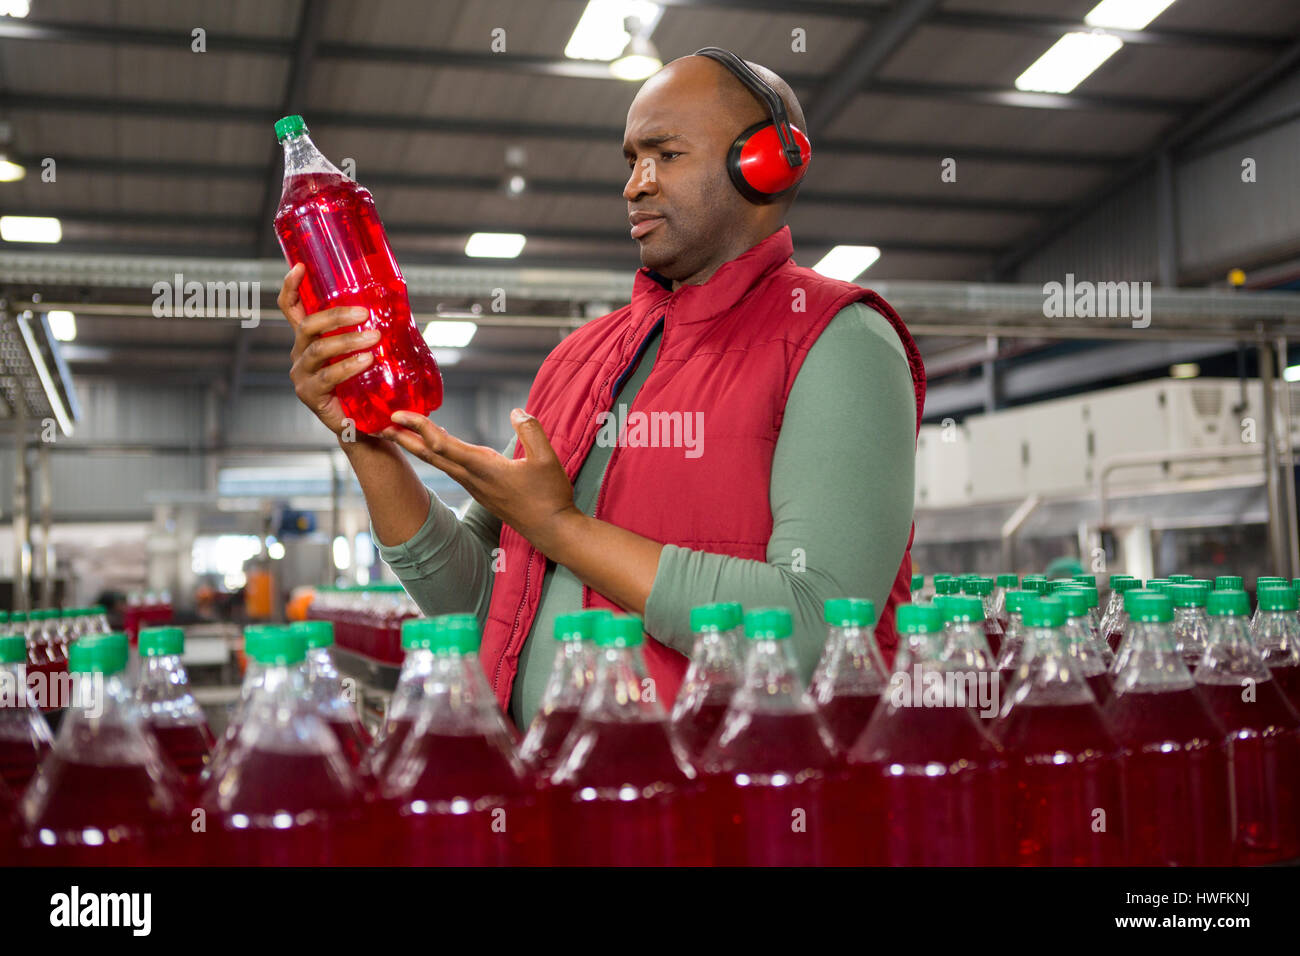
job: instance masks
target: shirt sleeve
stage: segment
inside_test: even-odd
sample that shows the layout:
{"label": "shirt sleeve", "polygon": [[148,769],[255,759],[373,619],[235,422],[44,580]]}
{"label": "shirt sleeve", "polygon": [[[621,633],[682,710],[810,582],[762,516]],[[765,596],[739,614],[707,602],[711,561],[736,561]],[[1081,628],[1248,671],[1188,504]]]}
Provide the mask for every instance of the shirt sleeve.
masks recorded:
{"label": "shirt sleeve", "polygon": [[645,610],[646,629],[663,643],[689,654],[693,641],[688,619],[691,606],[719,601],[739,601],[746,607],[785,606],[794,617],[794,647],[805,681],[811,676],[824,642],[823,602],[832,597],[868,597],[881,609],[890,591],[909,537],[913,510],[916,410],[911,372],[899,337],[884,316],[856,302],[836,315],[811,347],[791,389],[773,458],[770,501],[774,522],[765,562],[665,545]]}
{"label": "shirt sleeve", "polygon": [[[494,578],[492,569],[493,553],[499,543],[502,522],[477,502],[472,502],[460,521],[448,506],[431,492],[429,511],[424,523],[407,541],[394,545],[383,545],[374,537],[379,555],[388,565],[425,615],[452,613],[476,613],[481,625],[486,618]],[[515,442],[513,438],[503,453],[512,458]]]}

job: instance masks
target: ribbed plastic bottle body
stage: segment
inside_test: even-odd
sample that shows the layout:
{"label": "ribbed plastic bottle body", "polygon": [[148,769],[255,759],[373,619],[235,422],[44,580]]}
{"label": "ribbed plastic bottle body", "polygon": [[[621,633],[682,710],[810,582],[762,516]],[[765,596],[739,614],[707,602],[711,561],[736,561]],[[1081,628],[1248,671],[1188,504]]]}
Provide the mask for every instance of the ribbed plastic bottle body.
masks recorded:
{"label": "ribbed plastic bottle body", "polygon": [[163,752],[172,762],[188,783],[195,783],[209,760],[215,743],[205,715],[190,690],[187,672],[179,655],[144,656],[140,661],[135,695],[144,712],[145,720],[157,739]]}
{"label": "ribbed plastic bottle body", "polygon": [[1203,608],[1191,606],[1174,607],[1174,616],[1173,627],[1176,649],[1189,669],[1194,672],[1206,648],[1208,637],[1208,619]]}
{"label": "ribbed plastic bottle body", "polygon": [[[31,693],[27,683],[25,658],[0,664],[0,777],[16,797],[21,795],[52,746],[53,740],[49,727],[36,700]],[[21,643],[21,638],[15,638],[15,646]],[[25,657],[25,646],[18,649]]]}

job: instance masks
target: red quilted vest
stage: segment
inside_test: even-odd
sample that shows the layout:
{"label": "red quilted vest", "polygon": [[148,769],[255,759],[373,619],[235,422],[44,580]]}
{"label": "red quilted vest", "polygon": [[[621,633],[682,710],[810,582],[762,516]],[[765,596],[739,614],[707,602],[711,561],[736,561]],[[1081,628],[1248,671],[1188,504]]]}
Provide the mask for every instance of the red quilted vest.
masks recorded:
{"label": "red quilted vest", "polygon": [[[769,499],[771,463],[789,391],[810,347],[833,317],[851,302],[862,301],[890,320],[905,348],[913,377],[918,424],[924,407],[925,377],[921,356],[900,318],[882,298],[852,283],[827,278],[793,263],[790,228],[784,227],[718,269],[706,283],[671,290],[646,267],[637,272],[631,304],[586,324],[565,339],[542,364],[533,384],[526,407],[541,423],[571,481],[575,478],[614,404],[615,395],[657,323],[664,323],[656,361],[630,408],[627,429],[612,452],[594,516],[661,543],[765,562],[773,521]],[[537,613],[546,558],[509,525],[502,526],[503,569],[495,575],[480,656],[501,708],[508,707],[520,653]],[[644,656],[662,702],[669,707],[685,674],[687,658],[648,635]],[[888,600],[881,610],[877,637],[888,658],[897,644],[892,608],[910,598],[910,537]],[[584,606],[621,610],[602,595],[584,587]],[[650,429],[634,430],[637,411],[660,412]],[[688,420],[701,426],[697,435],[684,429]]]}

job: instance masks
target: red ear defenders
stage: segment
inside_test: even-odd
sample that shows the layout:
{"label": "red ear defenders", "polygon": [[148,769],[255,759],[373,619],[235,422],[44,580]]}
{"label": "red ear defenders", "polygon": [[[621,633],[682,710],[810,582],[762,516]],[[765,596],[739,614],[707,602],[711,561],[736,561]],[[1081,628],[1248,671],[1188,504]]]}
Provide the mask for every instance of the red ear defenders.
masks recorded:
{"label": "red ear defenders", "polygon": [[756,204],[768,204],[794,188],[806,173],[811,156],[811,148],[807,135],[789,122],[784,104],[776,91],[734,53],[717,47],[705,47],[694,54],[713,59],[723,65],[767,106],[771,119],[761,121],[744,130],[731,145],[726,161],[728,173],[737,190],[749,201]]}

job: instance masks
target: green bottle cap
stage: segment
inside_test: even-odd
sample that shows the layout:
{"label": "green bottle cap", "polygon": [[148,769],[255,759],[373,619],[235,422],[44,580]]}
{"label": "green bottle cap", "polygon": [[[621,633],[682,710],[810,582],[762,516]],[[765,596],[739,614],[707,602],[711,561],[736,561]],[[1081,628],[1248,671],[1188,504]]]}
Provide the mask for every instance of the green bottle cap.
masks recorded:
{"label": "green bottle cap", "polygon": [[940,610],[935,604],[899,604],[896,609],[896,631],[901,634],[927,634],[941,632],[943,628],[943,622]]}
{"label": "green bottle cap", "polygon": [[1087,593],[1081,588],[1064,589],[1056,595],[1062,602],[1067,617],[1080,617],[1085,616],[1090,605]]}
{"label": "green bottle cap", "polygon": [[[643,624],[642,619],[635,615],[613,614],[598,621],[596,630],[595,643],[600,647],[632,648],[640,646],[644,643]],[[747,634],[749,613],[745,617]]]}
{"label": "green bottle cap", "polygon": [[430,618],[420,617],[404,620],[401,626],[401,644],[404,650],[418,649],[429,650],[433,647],[434,621]]}
{"label": "green bottle cap", "polygon": [[963,623],[982,623],[984,619],[983,602],[978,596],[950,596],[942,610],[945,621]]}
{"label": "green bottle cap", "polygon": [[1207,593],[1200,585],[1188,583],[1173,583],[1166,590],[1170,597],[1174,607],[1202,607],[1206,606]]}
{"label": "green bottle cap", "polygon": [[1019,579],[1016,574],[1006,573],[1001,573],[996,576],[995,582],[997,587],[1005,589],[1010,588],[1019,588]]}
{"label": "green bottle cap", "polygon": [[1109,575],[1108,582],[1110,588],[1114,589],[1117,582],[1123,580],[1133,580],[1132,576],[1125,574],[1113,573]]}
{"label": "green bottle cap", "polygon": [[10,619],[10,615],[8,611],[0,611],[0,625],[8,623]]}
{"label": "green bottle cap", "polygon": [[1257,590],[1257,600],[1259,608],[1264,611],[1295,611],[1297,607],[1297,599],[1296,592],[1288,585],[1266,585]]}
{"label": "green bottle cap", "polygon": [[1128,591],[1142,588],[1142,582],[1138,579],[1126,576],[1118,580],[1112,578],[1111,589],[1123,593]]}
{"label": "green bottle cap", "polygon": [[855,598],[828,599],[824,605],[824,619],[829,626],[840,627],[870,627],[876,623],[876,614],[873,602],[869,599]]}
{"label": "green bottle cap", "polygon": [[1045,594],[1048,589],[1048,585],[1046,577],[1042,575],[1027,575],[1022,579],[1021,588],[1033,594]]}
{"label": "green bottle cap", "polygon": [[1005,606],[1008,614],[1021,613],[1025,601],[1035,596],[1033,592],[1025,590],[1015,589],[1006,591],[1005,602]]}
{"label": "green bottle cap", "polygon": [[1097,580],[1095,575],[1091,574],[1085,574],[1081,573],[1072,575],[1072,580],[1076,582],[1088,585],[1093,587],[1097,587]]}
{"label": "green bottle cap", "polygon": [[103,605],[93,605],[90,609],[91,612],[96,615],[103,615],[107,612]]}
{"label": "green bottle cap", "polygon": [[311,620],[292,623],[289,628],[292,632],[302,636],[308,649],[331,647],[335,641],[333,622],[323,620]]}
{"label": "green bottle cap", "polygon": [[1066,620],[1066,607],[1064,603],[1059,597],[1051,596],[1041,596],[1026,602],[1022,612],[1025,627],[1048,628],[1055,628],[1062,627]]}
{"label": "green bottle cap", "polygon": [[924,576],[919,574],[912,574],[910,581],[910,591],[914,592],[921,589],[924,585]]}
{"label": "green bottle cap", "polygon": [[560,615],[555,619],[553,635],[556,641],[594,641],[598,620],[609,616],[613,613],[606,609],[587,609],[580,611]]}
{"label": "green bottle cap", "polygon": [[935,582],[935,593],[942,595],[954,595],[960,593],[961,587],[961,582],[956,578],[946,576],[942,578],[936,575]]}
{"label": "green bottle cap", "polygon": [[456,613],[436,616],[432,619],[433,625],[431,649],[436,653],[448,653],[461,654],[475,653],[480,649],[481,637],[477,616],[469,613]]}
{"label": "green bottle cap", "polygon": [[1214,590],[1241,590],[1243,583],[1243,578],[1240,576],[1219,576],[1214,579]]}
{"label": "green bottle cap", "polygon": [[25,636],[19,634],[7,634],[0,637],[0,663],[25,663],[27,659]]}
{"label": "green bottle cap", "polygon": [[1163,578],[1153,578],[1146,581],[1146,589],[1151,590],[1163,590],[1173,584],[1171,580]]}
{"label": "green bottle cap", "polygon": [[1192,582],[1193,576],[1189,574],[1172,574],[1167,577],[1172,582],[1178,584]]}
{"label": "green bottle cap", "polygon": [[[299,633],[294,633],[289,627],[278,627],[258,634],[253,642],[252,656],[259,663],[265,666],[291,666],[306,660],[306,639]],[[247,651],[249,642],[246,634],[245,645]]]}
{"label": "green bottle cap", "polygon": [[10,622],[12,624],[26,624],[29,616],[24,612],[12,612]]}
{"label": "green bottle cap", "polygon": [[743,623],[743,610],[738,602],[721,602],[693,607],[690,613],[690,627],[693,632],[698,633],[705,630],[729,631]]}
{"label": "green bottle cap", "polygon": [[1076,586],[1075,590],[1078,590],[1085,595],[1088,608],[1095,608],[1099,607],[1099,595],[1098,588],[1094,585],[1085,585],[1081,584]]}
{"label": "green bottle cap", "polygon": [[277,634],[285,628],[280,625],[251,625],[244,628],[244,651],[247,656],[257,660],[256,648],[264,638]]}
{"label": "green bottle cap", "polygon": [[790,638],[793,632],[792,614],[787,608],[762,608],[746,613],[744,617],[745,638],[753,640],[778,640]]}
{"label": "green bottle cap", "polygon": [[1233,616],[1248,617],[1250,613],[1249,597],[1244,590],[1225,588],[1210,592],[1207,599],[1207,611],[1210,616]]}
{"label": "green bottle cap", "polygon": [[275,122],[274,129],[278,141],[282,143],[288,138],[307,132],[305,122],[302,116],[297,114],[284,117]]}
{"label": "green bottle cap", "polygon": [[1144,623],[1166,623],[1172,621],[1172,603],[1168,595],[1162,592],[1145,589],[1129,589],[1125,595],[1124,606],[1126,612],[1133,621]]}
{"label": "green bottle cap", "polygon": [[141,656],[173,656],[182,654],[184,646],[184,632],[180,627],[158,627],[142,628],[138,635],[138,650]]}
{"label": "green bottle cap", "polygon": [[73,642],[68,648],[68,667],[70,672],[79,673],[99,672],[109,675],[121,672],[126,668],[128,657],[127,635],[118,631],[106,634],[85,637]]}
{"label": "green bottle cap", "polygon": [[1078,583],[1071,578],[1064,578],[1062,579],[1054,579],[1048,582],[1048,593],[1054,595],[1064,589],[1078,586]]}
{"label": "green bottle cap", "polygon": [[968,582],[967,593],[973,595],[981,597],[986,597],[992,594],[994,583],[992,578],[981,576],[973,576],[971,580]]}

